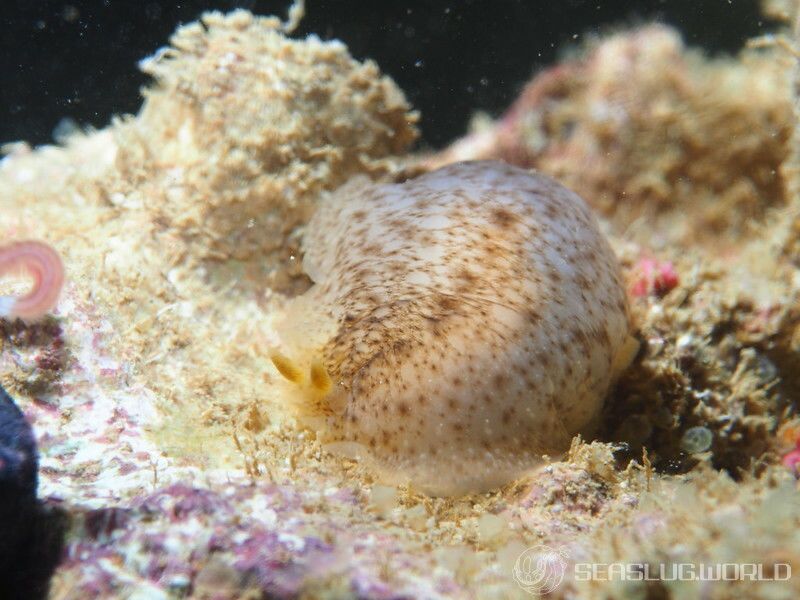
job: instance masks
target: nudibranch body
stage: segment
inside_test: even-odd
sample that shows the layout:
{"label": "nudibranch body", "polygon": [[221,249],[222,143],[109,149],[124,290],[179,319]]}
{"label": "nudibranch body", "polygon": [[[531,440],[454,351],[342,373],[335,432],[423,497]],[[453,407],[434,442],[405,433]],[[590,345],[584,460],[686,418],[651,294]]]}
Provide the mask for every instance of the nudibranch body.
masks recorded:
{"label": "nudibranch body", "polygon": [[483,491],[508,482],[540,462],[541,454],[563,452],[573,436],[591,425],[616,374],[630,359],[629,321],[626,298],[615,257],[587,206],[578,196],[547,177],[494,161],[457,163],[400,184],[348,183],[317,210],[304,236],[304,268],[316,284],[292,305],[279,328],[283,346],[272,360],[295,389],[297,404],[331,449],[360,456],[393,482],[409,481],[415,488],[439,496]]}

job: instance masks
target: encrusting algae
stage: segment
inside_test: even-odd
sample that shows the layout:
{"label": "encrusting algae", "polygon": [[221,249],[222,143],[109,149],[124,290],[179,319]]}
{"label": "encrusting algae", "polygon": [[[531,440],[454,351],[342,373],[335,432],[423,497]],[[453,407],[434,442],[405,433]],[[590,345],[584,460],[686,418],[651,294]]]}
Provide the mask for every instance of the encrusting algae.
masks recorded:
{"label": "encrusting algae", "polygon": [[[540,455],[564,452],[573,436],[597,419],[608,388],[632,357],[626,296],[615,257],[583,200],[550,179],[499,162],[457,163],[402,183],[370,185],[362,180],[346,185],[324,203],[312,218],[303,236],[304,268],[316,284],[289,309],[289,316],[277,326],[289,357],[310,357],[307,397],[300,399],[301,410],[320,421],[325,448],[363,456],[394,483],[409,481],[417,488],[440,496],[483,491],[511,481],[540,461]],[[287,380],[302,386],[304,369],[289,364],[283,355],[273,355],[273,362]]]}
{"label": "encrusting algae", "polygon": [[[140,63],[143,71],[154,77],[155,85],[144,90],[145,102],[138,116],[121,123],[114,132],[118,143],[116,163],[121,179],[110,201],[121,206],[142,206],[157,225],[180,236],[190,254],[218,274],[242,273],[262,286],[265,278],[272,289],[291,288],[291,272],[288,268],[296,228],[307,221],[322,191],[336,188],[354,174],[384,175],[396,167],[390,158],[403,152],[416,138],[416,114],[410,111],[402,92],[369,61],[360,63],[352,59],[341,42],[324,42],[313,36],[299,42],[285,37],[276,20],[256,18],[242,10],[227,16],[211,12],[200,22],[181,27],[172,38],[172,45]],[[162,173],[155,181],[149,176],[155,169]]]}

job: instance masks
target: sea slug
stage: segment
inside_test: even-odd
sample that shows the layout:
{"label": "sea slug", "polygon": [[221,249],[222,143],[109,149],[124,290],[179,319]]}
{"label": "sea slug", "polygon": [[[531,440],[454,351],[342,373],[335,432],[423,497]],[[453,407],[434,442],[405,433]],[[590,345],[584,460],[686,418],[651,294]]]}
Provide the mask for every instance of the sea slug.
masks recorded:
{"label": "sea slug", "polygon": [[0,296],[0,317],[19,318],[28,321],[41,317],[54,307],[58,299],[64,280],[64,271],[62,262],[57,252],[48,245],[37,241],[19,241],[0,247],[0,277],[19,269],[27,273],[33,280],[33,285],[29,293],[23,296]]}
{"label": "sea slug", "polygon": [[362,459],[392,483],[409,482],[417,489],[436,496],[478,492],[502,485],[541,463],[541,454],[563,452],[574,434],[592,427],[615,376],[631,361],[631,339],[626,295],[615,256],[583,200],[550,178],[494,161],[455,163],[403,183],[377,185],[361,180],[348,183],[320,207],[307,226],[303,242],[304,268],[315,284],[306,294],[292,301],[278,327],[282,345],[271,353],[303,421],[316,428],[329,449]]}

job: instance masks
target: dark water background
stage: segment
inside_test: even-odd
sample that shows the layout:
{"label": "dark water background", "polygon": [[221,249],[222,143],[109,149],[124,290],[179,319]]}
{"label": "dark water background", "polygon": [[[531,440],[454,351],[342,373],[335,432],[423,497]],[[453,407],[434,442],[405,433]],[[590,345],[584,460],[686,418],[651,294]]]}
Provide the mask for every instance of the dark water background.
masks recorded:
{"label": "dark water background", "polygon": [[[306,16],[295,37],[311,34],[343,40],[356,58],[372,58],[396,80],[422,115],[423,145],[439,147],[463,133],[471,114],[478,109],[497,115],[509,105],[525,81],[537,70],[555,61],[564,50],[578,45],[586,33],[607,31],[654,20],[677,26],[688,42],[714,53],[735,53],[747,38],[775,28],[760,16],[757,0],[435,0],[408,2],[393,0],[307,0]],[[106,126],[114,113],[136,112],[141,102],[139,88],[148,81],[136,68],[137,61],[164,45],[177,24],[191,22],[207,9],[227,11],[241,6],[259,14],[285,14],[290,0],[197,0],[175,1],[135,0],[58,1],[54,0],[2,0],[0,7],[0,143],[22,139],[38,144],[51,142],[53,130],[64,116],[75,120],[79,125]]]}

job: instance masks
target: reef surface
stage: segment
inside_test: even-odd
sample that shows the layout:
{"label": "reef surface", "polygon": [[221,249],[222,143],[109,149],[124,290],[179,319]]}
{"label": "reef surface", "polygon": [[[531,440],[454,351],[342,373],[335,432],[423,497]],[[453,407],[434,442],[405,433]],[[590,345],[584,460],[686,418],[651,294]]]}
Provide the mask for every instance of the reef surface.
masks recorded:
{"label": "reef surface", "polygon": [[[795,445],[800,431],[794,403],[800,390],[800,332],[796,114],[792,83],[794,59],[780,44],[763,40],[737,57],[711,60],[685,47],[675,31],[651,25],[590,42],[582,54],[538,75],[497,123],[483,117],[474,132],[440,154],[411,155],[417,117],[399,88],[372,63],[354,61],[341,43],[289,39],[281,22],[240,12],[210,15],[177,31],[169,46],[141,64],[155,78],[139,114],[120,118],[103,130],[74,134],[61,145],[32,149],[23,143],[8,144],[0,168],[0,230],[4,239],[43,238],[60,251],[68,274],[56,315],[34,325],[0,319],[0,381],[23,409],[39,443],[39,498],[67,514],[64,557],[51,583],[50,597],[528,598],[517,558],[539,544],[560,550],[566,573],[551,597],[795,598],[800,592],[800,506],[795,475],[780,461]],[[317,205],[354,175],[399,181],[439,165],[470,158],[492,158],[539,169],[576,190],[596,211],[622,265],[641,352],[608,398],[596,442],[574,439],[570,451],[544,468],[494,492],[455,498],[430,498],[407,486],[387,486],[357,462],[326,453],[311,431],[297,428],[285,406],[282,381],[266,350],[279,342],[273,323],[283,307],[312,284],[301,268],[302,229]],[[569,567],[586,562],[650,564],[747,562],[763,564],[768,575],[787,563],[796,573],[789,581],[583,581]],[[24,281],[2,280],[2,293],[24,288]]]}

